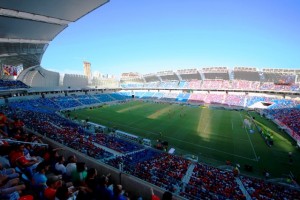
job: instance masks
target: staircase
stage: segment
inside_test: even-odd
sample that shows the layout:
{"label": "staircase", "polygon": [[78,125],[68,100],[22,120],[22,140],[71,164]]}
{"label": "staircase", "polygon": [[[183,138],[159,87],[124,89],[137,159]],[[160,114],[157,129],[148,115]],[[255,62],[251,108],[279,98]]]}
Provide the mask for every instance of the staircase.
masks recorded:
{"label": "staircase", "polygon": [[252,200],[251,196],[250,195],[247,191],[242,182],[237,176],[235,179],[237,183],[239,186],[239,187],[246,198],[246,200]]}

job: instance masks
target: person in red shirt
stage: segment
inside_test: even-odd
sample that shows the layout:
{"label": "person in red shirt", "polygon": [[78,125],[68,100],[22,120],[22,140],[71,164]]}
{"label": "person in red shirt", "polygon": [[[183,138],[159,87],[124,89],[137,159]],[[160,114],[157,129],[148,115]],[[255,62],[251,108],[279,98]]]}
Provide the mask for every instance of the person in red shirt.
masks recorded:
{"label": "person in red shirt", "polygon": [[15,132],[20,131],[22,133],[24,133],[24,122],[19,119],[20,118],[15,118],[14,122],[13,123],[13,128]]}
{"label": "person in red shirt", "polygon": [[[167,191],[165,191],[163,195],[161,200],[172,200],[172,196],[173,196],[171,192]],[[150,188],[151,194],[151,200],[160,200],[160,198],[154,194],[153,189],[154,188]]]}
{"label": "person in red shirt", "polygon": [[24,154],[24,150],[25,146],[22,144],[18,146],[17,146],[13,149],[9,155],[9,159],[12,166],[14,167],[18,167],[22,170],[24,170],[24,173],[30,177],[32,177],[33,173],[32,170],[35,169],[36,166],[38,162],[37,160],[27,160]]}
{"label": "person in red shirt", "polygon": [[52,176],[48,178],[47,183],[48,187],[44,190],[44,195],[45,199],[50,200],[55,200],[55,197],[57,189],[58,188],[62,186],[62,181],[59,176]]}

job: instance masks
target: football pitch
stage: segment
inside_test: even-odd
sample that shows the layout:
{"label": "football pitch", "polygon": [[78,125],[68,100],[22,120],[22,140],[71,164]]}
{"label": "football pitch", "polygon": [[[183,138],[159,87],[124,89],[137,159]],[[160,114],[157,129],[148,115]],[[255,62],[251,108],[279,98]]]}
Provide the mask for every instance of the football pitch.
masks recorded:
{"label": "football pitch", "polygon": [[[274,145],[271,147],[267,146],[262,137],[254,127],[254,133],[250,133],[249,129],[243,128],[243,120],[250,117],[245,111],[229,110],[196,106],[180,105],[168,103],[160,103],[137,101],[130,101],[130,102],[112,105],[106,105],[102,107],[91,109],[84,109],[73,111],[71,117],[77,116],[78,119],[86,120],[88,117],[89,121],[127,132],[143,138],[151,139],[154,146],[158,139],[169,142],[169,148],[176,148],[175,153],[178,155],[192,154],[198,157],[200,162],[204,162],[216,166],[225,165],[226,159],[234,164],[240,164],[242,172],[245,165],[249,165],[253,166],[253,172],[247,172],[251,175],[261,176],[264,170],[270,171],[271,177],[283,177],[291,173],[295,176],[299,178],[300,160],[299,150],[295,148],[295,144],[289,136],[278,129],[276,125],[272,122],[261,117],[255,113],[249,113],[255,117],[255,120],[268,129],[273,135]],[[289,162],[288,152],[293,152],[293,163]]]}

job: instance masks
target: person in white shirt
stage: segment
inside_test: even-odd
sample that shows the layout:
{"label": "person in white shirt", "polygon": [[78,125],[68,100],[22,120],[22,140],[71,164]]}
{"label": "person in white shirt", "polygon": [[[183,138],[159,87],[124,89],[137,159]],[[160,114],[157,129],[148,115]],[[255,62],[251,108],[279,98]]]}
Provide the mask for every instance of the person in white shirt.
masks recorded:
{"label": "person in white shirt", "polygon": [[65,174],[66,172],[66,166],[64,164],[65,160],[64,156],[59,156],[58,159],[58,161],[55,165],[55,170],[61,174]]}
{"label": "person in white shirt", "polygon": [[71,176],[74,170],[75,172],[76,170],[76,165],[77,159],[75,155],[71,155],[73,156],[69,156],[68,161],[68,163],[66,167],[66,174],[68,177],[72,177]]}

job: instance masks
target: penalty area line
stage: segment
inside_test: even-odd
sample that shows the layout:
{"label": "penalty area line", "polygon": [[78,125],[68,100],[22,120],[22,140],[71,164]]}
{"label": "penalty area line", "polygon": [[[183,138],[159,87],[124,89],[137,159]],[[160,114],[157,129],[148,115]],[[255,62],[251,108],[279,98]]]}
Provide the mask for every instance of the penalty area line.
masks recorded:
{"label": "penalty area line", "polygon": [[180,142],[189,144],[195,146],[207,149],[221,153],[230,155],[232,156],[241,158],[253,161],[257,161],[257,159],[253,159],[238,155],[230,153],[216,149],[200,145],[199,145],[192,143],[181,140],[174,138],[166,136],[163,137],[168,138],[172,140],[174,140],[180,141]]}

